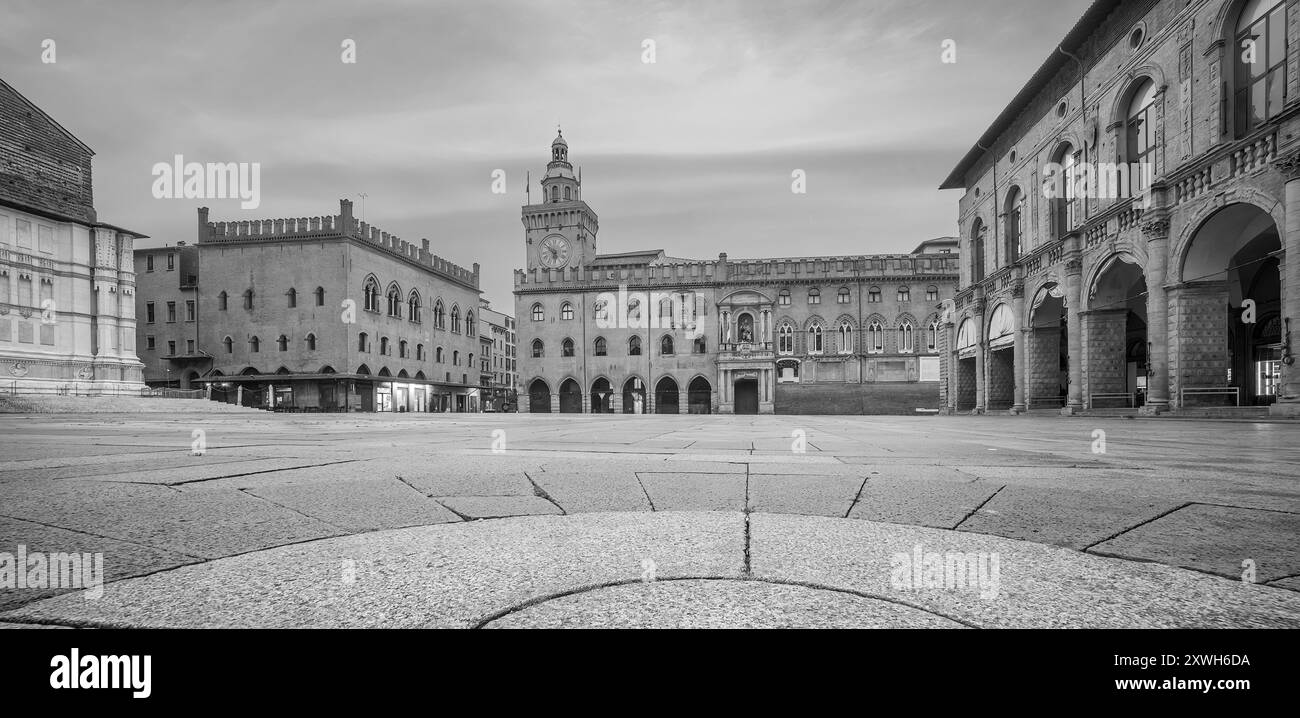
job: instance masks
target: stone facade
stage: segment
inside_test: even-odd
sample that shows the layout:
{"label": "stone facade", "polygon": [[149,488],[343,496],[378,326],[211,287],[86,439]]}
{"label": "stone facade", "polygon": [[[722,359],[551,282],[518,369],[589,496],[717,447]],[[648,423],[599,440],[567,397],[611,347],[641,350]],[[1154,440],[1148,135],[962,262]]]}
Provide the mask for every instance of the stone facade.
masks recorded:
{"label": "stone facade", "polygon": [[[1300,262],[1289,262],[1300,236],[1300,0],[1097,0],[1026,87],[949,176],[942,188],[965,190],[958,207],[962,259],[960,289],[945,313],[944,331],[955,344],[943,357],[944,381],[950,383],[949,411],[1001,410],[989,401],[1002,374],[990,368],[989,321],[1000,306],[1014,317],[1015,387],[1011,411],[1056,406],[1070,413],[1096,408],[1137,405],[1152,413],[1211,405],[1270,406],[1274,414],[1300,412],[1300,372],[1294,363],[1288,325],[1300,314]],[[968,407],[957,395],[969,396],[962,363],[975,364],[975,404]]]}
{"label": "stone facade", "polygon": [[127,394],[143,391],[142,366],[135,353],[135,277],[131,261],[133,243],[144,235],[98,222],[93,205],[91,150],[10,86],[0,80],[0,390],[16,393]]}
{"label": "stone facade", "polygon": [[[569,163],[567,141],[557,136],[541,187],[543,201],[522,207],[528,267],[515,273],[515,310],[519,325],[520,411],[578,413],[775,413],[784,402],[810,411],[799,395],[802,386],[868,387],[855,405],[870,412],[874,404],[890,405],[891,390],[928,388],[923,408],[939,407],[939,305],[952,296],[959,264],[953,240],[932,240],[910,254],[760,259],[681,260],[658,250],[609,255],[596,255],[597,214],[583,201],[581,179]],[[839,411],[834,402],[819,397],[811,410]]]}
{"label": "stone facade", "polygon": [[[430,253],[428,239],[415,246],[354,218],[350,200],[340,200],[340,213],[332,216],[210,223],[207,208],[199,208],[198,242],[190,247],[138,250],[135,265],[143,268],[151,260],[168,285],[137,297],[140,312],[153,302],[158,313],[168,301],[191,296],[196,303],[196,317],[183,336],[197,337],[193,352],[179,344],[174,354],[156,341],[152,351],[145,344],[153,328],[141,334],[140,352],[149,364],[151,379],[171,376],[180,388],[212,388],[215,398],[254,406],[300,410],[377,411],[478,411],[482,377],[480,323],[475,316],[480,306],[479,265],[464,269]],[[159,269],[167,254],[195,252],[199,269],[172,281]]]}

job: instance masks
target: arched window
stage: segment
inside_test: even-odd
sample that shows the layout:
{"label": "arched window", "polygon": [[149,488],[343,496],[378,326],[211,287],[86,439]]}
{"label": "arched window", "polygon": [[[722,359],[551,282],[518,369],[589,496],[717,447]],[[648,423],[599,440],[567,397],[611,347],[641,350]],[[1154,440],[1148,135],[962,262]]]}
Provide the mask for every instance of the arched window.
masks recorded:
{"label": "arched window", "polygon": [[971,283],[978,283],[984,279],[985,256],[984,245],[984,226],[982,220],[977,218],[972,226],[970,243],[971,265]]}
{"label": "arched window", "polygon": [[535,322],[539,322],[544,320],[544,311],[541,303],[536,303],[532,305],[531,312],[531,319]]}
{"label": "arched window", "polygon": [[927,351],[930,353],[938,353],[939,325],[937,321],[931,321],[928,327],[927,336]]}
{"label": "arched window", "polygon": [[471,352],[467,357],[466,366],[472,369],[474,366],[473,362],[474,356]]}
{"label": "arched window", "polygon": [[472,310],[467,310],[465,317],[465,334],[472,337],[477,336],[475,319]]}
{"label": "arched window", "polygon": [[377,280],[373,277],[368,277],[365,281],[363,288],[364,300],[364,311],[379,312],[379,296],[380,292]]}
{"label": "arched window", "polygon": [[815,288],[808,290],[808,303],[813,305],[820,304],[821,299],[819,290]]}
{"label": "arched window", "polygon": [[867,330],[867,347],[869,353],[884,353],[884,329],[882,325],[879,321],[872,321]]}
{"label": "arched window", "polygon": [[813,355],[819,355],[823,353],[823,330],[820,324],[813,324],[808,329],[807,353]]}
{"label": "arched window", "polygon": [[445,329],[445,310],[441,299],[436,299],[433,311],[434,328]]}
{"label": "arched window", "polygon": [[227,354],[233,353],[233,340],[231,336],[226,336],[223,341],[223,342]]}
{"label": "arched window", "polygon": [[453,354],[453,362],[452,362],[454,366],[460,366],[459,357],[459,351],[454,349]]}
{"label": "arched window", "polygon": [[256,353],[260,351],[260,341],[258,337],[254,336],[249,339],[250,347],[250,352]]}
{"label": "arched window", "polygon": [[789,306],[791,303],[791,294],[788,289],[784,289],[779,293],[778,300],[779,305],[784,306]]}
{"label": "arched window", "polygon": [[416,361],[425,361],[425,352],[423,344],[417,344],[416,351]]}
{"label": "arched window", "polygon": [[604,337],[596,337],[594,344],[594,356],[607,356],[607,343]]}
{"label": "arched window", "polygon": [[674,342],[671,336],[664,336],[661,340],[661,355],[669,356],[674,354]]}
{"label": "arched window", "polygon": [[839,339],[839,354],[844,355],[853,353],[854,348],[853,337],[853,326],[846,320],[841,322],[838,329]]}
{"label": "arched window", "polygon": [[926,302],[939,302],[939,290],[937,286],[931,285],[926,288]]}
{"label": "arched window", "polygon": [[408,342],[405,340],[399,340],[399,358],[408,358]]}
{"label": "arched window", "polygon": [[253,310],[253,305],[254,293],[251,288],[244,292],[244,310]]}
{"label": "arched window", "polygon": [[451,331],[454,333],[460,333],[461,329],[461,318],[458,306],[454,304],[451,310],[450,316],[451,326]]}
{"label": "arched window", "polygon": [[1128,176],[1130,184],[1129,188],[1121,188],[1130,191],[1130,196],[1136,197],[1145,192],[1156,173],[1155,114],[1156,86],[1149,77],[1140,82],[1133,88],[1125,121],[1126,159],[1129,166]]}
{"label": "arched window", "polygon": [[573,320],[574,314],[573,305],[567,301],[562,304],[560,312],[561,318],[563,320]]}
{"label": "arched window", "polygon": [[1008,264],[1018,261],[1022,253],[1022,242],[1024,226],[1024,194],[1019,187],[1013,187],[1008,194],[1004,210],[1005,224],[1004,228],[1005,246],[1005,259]]}
{"label": "arched window", "polygon": [[566,186],[564,189],[564,199],[567,201],[571,199],[571,188]]}
{"label": "arched window", "polygon": [[295,308],[297,304],[297,296],[296,289],[291,287],[286,293],[287,303],[287,308]]}
{"label": "arched window", "polygon": [[593,317],[599,326],[607,327],[611,319],[608,309],[608,302],[605,300],[597,300],[593,306]]}
{"label": "arched window", "polygon": [[792,355],[794,352],[794,331],[792,326],[787,323],[783,323],[778,330],[778,352],[784,355]]}
{"label": "arched window", "polygon": [[418,291],[412,290],[407,300],[408,310],[408,320],[415,323],[420,323],[422,319],[421,306],[421,300]]}
{"label": "arched window", "polygon": [[628,345],[628,356],[640,356],[642,352],[642,344],[640,336],[634,336],[630,338]]}
{"label": "arched window", "polygon": [[899,327],[899,353],[914,353],[915,349],[914,338],[914,330],[912,324],[905,320]]}
{"label": "arched window", "polygon": [[315,351],[317,347],[316,346],[316,337],[313,333],[309,333],[306,337],[306,341],[307,347],[309,351]]}
{"label": "arched window", "polygon": [[325,291],[323,287],[318,286],[315,291],[316,306],[324,306],[325,296]]}
{"label": "arched window", "polygon": [[674,302],[672,297],[663,297],[658,304],[658,326],[665,328],[675,328],[677,318],[674,314]]}
{"label": "arched window", "polygon": [[532,341],[531,349],[533,358],[540,358],[544,356],[544,345],[541,339],[536,339]]}
{"label": "arched window", "polygon": [[358,341],[358,352],[368,352],[369,350],[368,334],[364,332],[359,334]]}
{"label": "arched window", "polygon": [[879,286],[871,286],[868,291],[868,303],[881,303],[883,300],[882,292]]}
{"label": "arched window", "polygon": [[634,325],[641,319],[641,303],[639,299],[634,298],[629,300],[628,305],[628,321]]}
{"label": "arched window", "polygon": [[1074,229],[1078,219],[1078,204],[1077,177],[1079,164],[1083,157],[1068,143],[1063,143],[1052,156],[1052,165],[1044,171],[1045,194],[1050,200],[1052,223],[1054,236],[1059,239]]}
{"label": "arched window", "polygon": [[897,302],[910,302],[910,287],[904,286],[897,289]]}
{"label": "arched window", "polygon": [[389,347],[389,339],[386,337],[381,337],[380,342],[380,348],[379,353],[382,355],[389,355],[390,352]]}
{"label": "arched window", "polygon": [[1250,0],[1241,11],[1236,28],[1236,43],[1228,52],[1235,58],[1234,99],[1236,136],[1243,137],[1274,117],[1283,109],[1287,82],[1287,62],[1289,51],[1287,39],[1287,3],[1283,0]]}
{"label": "arched window", "polygon": [[574,357],[574,343],[572,339],[567,338],[562,341],[561,357]]}
{"label": "arched window", "polygon": [[219,311],[226,311],[228,307],[228,296],[226,292],[222,291],[218,296],[218,307]]}
{"label": "arched window", "polygon": [[402,301],[400,288],[395,283],[389,287],[387,294],[387,316],[400,318]]}
{"label": "arched window", "polygon": [[436,347],[435,352],[435,361],[438,363],[444,363],[445,359],[444,355],[444,351],[442,347]]}
{"label": "arched window", "polygon": [[551,198],[554,203],[559,201],[559,186],[552,186],[551,191]]}
{"label": "arched window", "polygon": [[703,336],[697,336],[693,342],[693,354],[703,354],[707,353],[707,347],[706,338]]}
{"label": "arched window", "polygon": [[851,300],[851,293],[848,287],[843,287],[839,289],[837,296],[837,304],[849,304]]}

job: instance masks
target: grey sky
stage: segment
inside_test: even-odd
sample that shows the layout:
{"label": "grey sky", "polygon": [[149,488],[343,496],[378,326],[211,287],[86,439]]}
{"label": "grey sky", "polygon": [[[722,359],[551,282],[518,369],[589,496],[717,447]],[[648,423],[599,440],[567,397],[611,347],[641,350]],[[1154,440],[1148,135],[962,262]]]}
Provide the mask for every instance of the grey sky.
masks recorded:
{"label": "grey sky", "polygon": [[[525,171],[542,174],[558,121],[584,174],[584,197],[600,216],[599,250],[608,253],[660,247],[677,256],[786,256],[908,251],[924,239],[954,233],[957,195],[934,189],[1085,10],[1089,0],[878,0],[870,2],[735,0],[580,2],[576,0],[425,2],[81,2],[8,0],[0,30],[0,75],[94,149],[96,207],[102,220],[150,234],[145,246],[195,239],[195,207],[207,203],[217,221],[336,213],[337,199],[366,191],[366,220],[411,242],[429,237],[437,254],[462,265],[483,264],[485,296],[509,311],[513,269],[525,261],[519,216]],[[150,169],[178,154],[193,162],[261,162],[262,206],[245,212],[236,200],[155,200]],[[57,64],[41,64],[41,42],[48,37],[57,43]],[[792,170],[807,172],[807,195],[790,193]],[[491,194],[491,172],[506,170],[508,194]],[[345,37],[357,41],[357,64],[339,61]],[[940,63],[941,42],[957,41],[957,64]],[[656,64],[641,63],[644,39],[656,41]]]}

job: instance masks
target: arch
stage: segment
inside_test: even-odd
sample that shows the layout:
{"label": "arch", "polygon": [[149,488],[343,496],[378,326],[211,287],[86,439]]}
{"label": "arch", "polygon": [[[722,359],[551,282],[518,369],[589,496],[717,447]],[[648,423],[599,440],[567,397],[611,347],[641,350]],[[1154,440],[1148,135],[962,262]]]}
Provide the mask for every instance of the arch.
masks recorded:
{"label": "arch", "polygon": [[317,339],[315,333],[308,333],[305,338],[306,345],[309,351],[315,351],[317,348]]}
{"label": "arch", "polygon": [[295,308],[297,305],[297,293],[295,288],[290,287],[286,293],[287,301],[287,308]]}
{"label": "arch", "polygon": [[571,377],[562,381],[559,390],[559,409],[560,413],[582,413],[582,389],[576,380]]}
{"label": "arch", "polygon": [[660,354],[664,356],[671,356],[675,354],[675,348],[674,341],[671,335],[665,333],[660,340]]}
{"label": "arch", "polygon": [[535,322],[544,321],[545,315],[543,304],[539,302],[535,302],[531,307],[530,312],[531,320]]}
{"label": "arch", "polygon": [[391,373],[387,367],[381,367],[377,375],[381,377],[392,377]]}
{"label": "arch", "polygon": [[418,380],[427,380],[426,376],[422,370],[416,372],[416,374],[414,378]]}
{"label": "arch", "polygon": [[968,350],[972,350],[977,346],[978,340],[978,328],[976,323],[973,318],[967,317],[960,323],[957,335],[957,344],[956,349],[960,352]]}
{"label": "arch", "polygon": [[628,356],[640,356],[642,353],[642,342],[639,335],[635,335],[629,338],[627,346]]}
{"label": "arch", "polygon": [[680,414],[679,386],[676,380],[670,376],[662,376],[656,384],[654,408],[656,414]]}
{"label": "arch", "polygon": [[607,340],[602,336],[596,338],[593,343],[594,352],[593,352],[594,356],[607,356],[608,351],[607,346]]}
{"label": "arch", "polygon": [[986,252],[985,241],[986,229],[982,218],[977,216],[972,223],[969,240],[970,268],[970,275],[972,283],[982,282],[986,275]]}
{"label": "arch", "polygon": [[366,364],[361,364],[357,369],[355,373],[359,375],[370,375],[372,372]]}
{"label": "arch", "polygon": [[413,322],[417,323],[421,322],[421,297],[418,289],[412,289],[408,296],[407,302],[408,312],[408,319]]}
{"label": "arch", "polygon": [[1009,305],[1004,302],[998,304],[989,316],[987,334],[990,349],[1000,348],[1014,343],[1015,336],[1017,329],[1017,318]]}
{"label": "arch", "polygon": [[539,338],[533,340],[531,344],[531,358],[540,358],[544,356],[544,342]]}
{"label": "arch", "polygon": [[240,376],[250,376],[261,375],[262,372],[254,367],[249,366],[240,371]]}
{"label": "arch", "polygon": [[325,296],[325,290],[322,286],[318,286],[314,291],[316,302],[316,306],[324,306]]}
{"label": "arch", "polygon": [[368,274],[363,281],[364,311],[379,312],[379,304],[378,300],[380,292],[380,286],[379,281],[374,274]]}
{"label": "arch", "polygon": [[337,373],[335,369],[330,365],[323,365],[316,373],[323,374],[333,374]]}
{"label": "arch", "polygon": [[440,329],[445,329],[445,309],[444,304],[440,297],[435,299],[433,311],[434,327]]}
{"label": "arch", "polygon": [[1107,116],[1110,124],[1121,124],[1128,119],[1128,110],[1136,85],[1144,80],[1152,81],[1157,96],[1165,91],[1168,86],[1164,69],[1158,64],[1149,62],[1139,67],[1133,69],[1126,73],[1121,85],[1122,89],[1112,98],[1110,111]]}
{"label": "arch", "polygon": [[702,375],[697,375],[688,383],[688,414],[712,414],[712,389],[711,382]]}
{"label": "arch", "polygon": [[646,384],[640,376],[634,375],[625,380],[622,388],[623,400],[623,414],[646,414]]}
{"label": "arch", "polygon": [[459,307],[457,303],[453,303],[450,314],[451,326],[450,330],[454,333],[461,333],[461,317]]}
{"label": "arch", "polygon": [[528,384],[528,391],[530,407],[530,413],[551,413],[551,394],[549,386],[542,378],[537,378]]}
{"label": "arch", "polygon": [[1192,248],[1193,242],[1222,211],[1231,209],[1236,205],[1244,205],[1267,214],[1272,218],[1274,228],[1281,228],[1286,226],[1283,204],[1263,192],[1247,187],[1239,187],[1225,193],[1222,201],[1203,207],[1190,218],[1184,227],[1173,252],[1174,261],[1170,263],[1170,272],[1175,282],[1196,281],[1185,273],[1186,263]]}
{"label": "arch", "polygon": [[591,385],[591,414],[604,414],[613,413],[613,403],[612,399],[614,394],[612,384],[608,378],[602,375],[596,378]]}
{"label": "arch", "polygon": [[406,369],[400,369],[397,375],[398,378],[410,378],[408,373]]}
{"label": "arch", "polygon": [[574,317],[574,310],[573,305],[570,301],[565,301],[561,304],[560,311],[560,316],[561,320],[572,320]]}
{"label": "arch", "polygon": [[227,354],[228,353],[233,353],[233,339],[231,336],[227,335],[222,341]]}
{"label": "arch", "polygon": [[1096,285],[1099,278],[1112,268],[1118,262],[1135,265],[1142,270],[1144,263],[1144,259],[1126,249],[1112,252],[1105,256],[1100,261],[1094,262],[1089,271],[1084,274],[1082,286],[1086,288],[1085,297],[1091,298],[1096,292]]}

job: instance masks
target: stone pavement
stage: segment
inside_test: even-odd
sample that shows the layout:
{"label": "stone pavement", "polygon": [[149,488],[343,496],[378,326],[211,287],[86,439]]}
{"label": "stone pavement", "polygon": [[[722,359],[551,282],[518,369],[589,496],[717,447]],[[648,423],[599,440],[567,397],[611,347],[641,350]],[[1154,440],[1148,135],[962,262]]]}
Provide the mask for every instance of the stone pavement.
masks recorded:
{"label": "stone pavement", "polygon": [[[1082,417],[801,417],[477,415],[254,415],[187,412],[173,415],[0,415],[0,552],[103,552],[107,582],[98,600],[68,589],[0,589],[0,624],[77,626],[533,626],[1300,627],[1300,425]],[[207,446],[203,456],[191,455],[197,429]]]}

